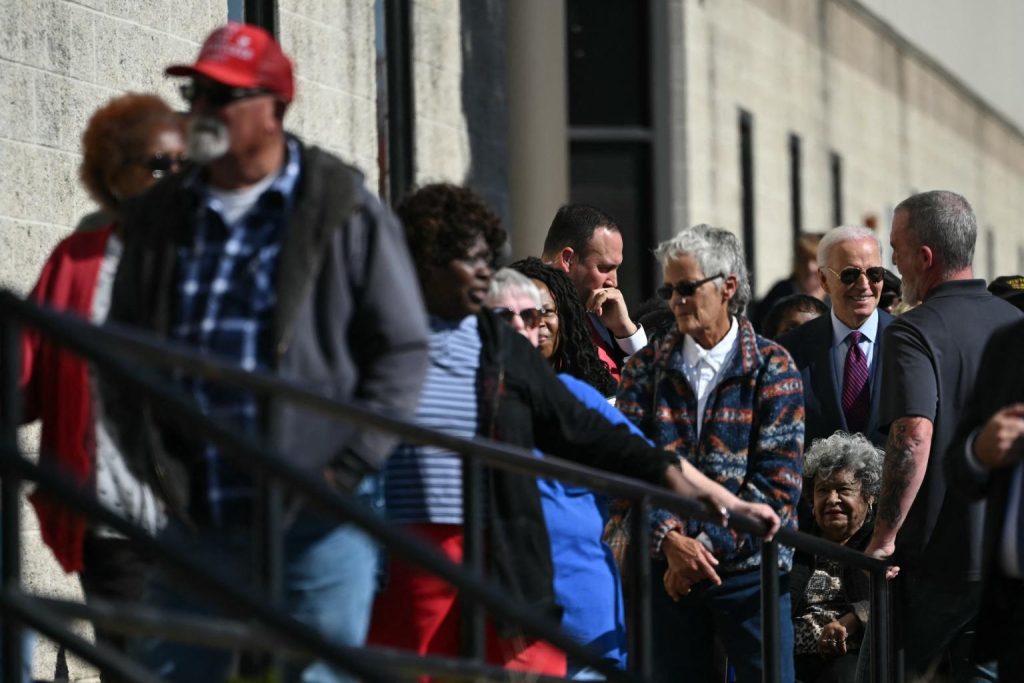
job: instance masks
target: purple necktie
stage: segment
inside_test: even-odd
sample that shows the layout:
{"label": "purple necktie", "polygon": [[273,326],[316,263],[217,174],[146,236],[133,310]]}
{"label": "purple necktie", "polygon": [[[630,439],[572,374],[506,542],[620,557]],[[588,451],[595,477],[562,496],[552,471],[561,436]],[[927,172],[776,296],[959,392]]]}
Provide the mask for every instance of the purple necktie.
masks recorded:
{"label": "purple necktie", "polygon": [[847,338],[849,342],[843,378],[842,405],[843,411],[846,417],[847,427],[850,432],[862,432],[866,426],[870,403],[870,392],[868,383],[869,373],[865,355],[858,345],[863,336],[859,331],[852,331]]}

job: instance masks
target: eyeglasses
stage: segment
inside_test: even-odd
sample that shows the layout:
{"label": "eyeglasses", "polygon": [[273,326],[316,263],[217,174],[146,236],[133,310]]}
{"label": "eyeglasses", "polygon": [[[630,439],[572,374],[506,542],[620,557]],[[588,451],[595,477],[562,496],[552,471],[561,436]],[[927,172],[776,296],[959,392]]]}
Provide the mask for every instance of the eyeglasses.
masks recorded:
{"label": "eyeglasses", "polygon": [[885,273],[885,268],[880,266],[872,267],[865,269],[850,266],[838,272],[829,267],[825,267],[838,277],[843,284],[848,286],[853,284],[858,281],[862,274],[866,276],[870,283],[878,283],[883,281]]}
{"label": "eyeglasses", "polygon": [[136,162],[148,169],[151,173],[153,178],[159,179],[170,173],[176,172],[189,159],[184,155],[175,156],[159,153],[143,158],[137,159]]}
{"label": "eyeglasses", "polygon": [[658,296],[666,300],[670,300],[674,292],[679,294],[683,297],[689,297],[693,296],[698,288],[707,283],[720,278],[724,278],[725,274],[721,272],[717,274],[697,281],[681,281],[674,284],[675,285],[665,284],[657,289]]}
{"label": "eyeglasses", "polygon": [[496,307],[491,309],[493,313],[505,321],[511,324],[515,317],[520,317],[524,325],[527,329],[536,329],[540,324],[543,317],[546,317],[546,310],[533,308],[523,309],[519,311],[506,307]]}
{"label": "eyeglasses", "polygon": [[194,81],[180,85],[179,91],[184,100],[191,105],[202,99],[215,108],[220,108],[239,100],[263,94],[269,94],[267,90],[259,88],[248,88],[234,87],[212,82],[204,82],[198,83]]}

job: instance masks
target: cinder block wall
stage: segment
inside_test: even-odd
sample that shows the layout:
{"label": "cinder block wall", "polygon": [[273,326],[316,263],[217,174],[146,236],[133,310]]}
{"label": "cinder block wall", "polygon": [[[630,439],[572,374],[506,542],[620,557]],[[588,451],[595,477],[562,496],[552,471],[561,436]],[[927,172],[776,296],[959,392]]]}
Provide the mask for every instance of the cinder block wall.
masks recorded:
{"label": "cinder block wall", "polygon": [[[1024,238],[1015,227],[1024,199],[1015,189],[1024,179],[1024,136],[985,105],[964,84],[957,82],[850,0],[739,0],[732,2],[682,2],[683,40],[675,45],[675,59],[685,66],[686,90],[673,94],[680,116],[677,133],[685,140],[688,214],[692,222],[710,222],[741,232],[738,112],[741,108],[753,115],[754,177],[758,295],[789,272],[792,234],[788,138],[793,132],[802,142],[803,230],[818,231],[833,228],[829,154],[832,150],[842,157],[844,223],[853,224],[875,216],[883,244],[887,244],[892,207],[912,192],[947,188],[962,193],[976,209],[980,231],[974,266],[977,274],[987,278],[1020,270]],[[995,249],[989,250],[983,232],[992,231]]]}
{"label": "cinder block wall", "polygon": [[[96,208],[79,184],[80,138],[90,114],[107,100],[129,90],[158,92],[177,108],[185,106],[176,92],[176,81],[162,76],[167,63],[192,61],[204,36],[227,19],[227,0],[0,0],[0,181],[0,286],[28,292],[49,252],[84,216]],[[505,163],[503,0],[418,0],[413,7],[413,51],[417,117],[417,181],[473,182],[504,214],[508,199]],[[280,0],[278,8],[281,45],[296,63],[297,97],[287,115],[286,126],[309,142],[332,151],[365,172],[368,187],[376,193],[379,184],[377,104],[377,20],[374,0],[342,0],[326,3]],[[35,515],[26,504],[22,520],[25,543],[25,583],[29,589],[45,595],[81,598],[77,578],[65,576],[40,540]],[[51,643],[36,642],[34,675],[52,679],[57,653]],[[73,681],[96,681],[93,669],[71,657],[68,662]],[[29,426],[21,434],[25,452],[36,454],[39,430]]]}

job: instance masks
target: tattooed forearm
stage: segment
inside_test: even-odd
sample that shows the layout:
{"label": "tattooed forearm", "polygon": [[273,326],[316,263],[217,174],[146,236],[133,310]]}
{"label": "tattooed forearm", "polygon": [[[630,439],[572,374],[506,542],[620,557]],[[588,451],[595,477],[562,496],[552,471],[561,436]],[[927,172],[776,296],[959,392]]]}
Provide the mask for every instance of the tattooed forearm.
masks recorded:
{"label": "tattooed forearm", "polygon": [[[920,484],[919,472],[926,466],[930,448],[931,429],[924,429],[922,423],[926,423],[929,428],[932,423],[922,418],[900,418],[892,423],[887,441],[878,511],[879,520],[890,526],[899,528]],[[908,500],[907,491],[911,492]]]}

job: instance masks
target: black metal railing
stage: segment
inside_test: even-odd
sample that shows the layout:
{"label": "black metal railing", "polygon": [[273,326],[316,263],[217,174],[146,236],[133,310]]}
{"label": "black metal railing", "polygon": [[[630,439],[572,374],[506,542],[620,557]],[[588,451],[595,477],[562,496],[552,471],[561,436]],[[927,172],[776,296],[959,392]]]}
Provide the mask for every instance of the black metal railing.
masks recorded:
{"label": "black metal railing", "polygon": [[[82,641],[60,624],[63,616],[85,617],[108,627],[180,638],[186,630],[229,648],[259,649],[272,641],[277,655],[319,658],[367,681],[389,681],[429,674],[451,680],[509,680],[509,673],[484,664],[484,609],[563,649],[572,658],[601,671],[612,681],[645,681],[651,673],[651,580],[646,512],[654,505],[684,516],[714,521],[699,502],[635,480],[552,458],[536,459],[529,451],[481,438],[464,439],[433,431],[354,404],[330,399],[266,372],[251,372],[134,330],[109,326],[98,328],[79,318],[55,313],[0,290],[0,413],[0,511],[2,515],[2,538],[3,681],[19,681],[23,622],[60,642],[85,659],[128,680],[156,680],[117,652]],[[266,524],[261,527],[269,595],[255,596],[210,576],[205,569],[97,503],[91,496],[56,472],[20,457],[17,440],[20,363],[18,357],[22,324],[36,329],[51,342],[83,357],[141,395],[166,419],[181,421],[193,433],[221,445],[227,458],[245,458],[246,466],[271,484],[263,489]],[[527,475],[555,478],[611,496],[634,500],[630,554],[632,628],[629,673],[616,670],[567,637],[553,624],[511,600],[482,574],[483,521],[480,480],[483,467],[493,467]],[[296,468],[265,445],[208,418],[172,383],[165,382],[159,371],[170,369],[200,376],[393,434],[405,441],[442,447],[464,455],[465,556],[462,568],[450,562],[435,549],[392,526],[361,505],[333,491],[324,482]],[[273,585],[281,564],[281,505],[285,492],[336,518],[360,527],[394,553],[448,581],[459,590],[463,606],[462,658],[419,657],[368,648],[339,647],[283,611]],[[258,619],[258,628],[236,621],[191,619],[184,630],[181,616],[158,615],[140,606],[86,606],[49,601],[23,594],[20,583],[19,494],[22,480],[29,480],[93,520],[109,525],[161,560],[205,599],[245,619]],[[868,571],[871,576],[871,640],[872,681],[895,681],[889,642],[890,603],[884,562],[816,537],[782,528],[773,542],[763,543],[762,572],[764,681],[780,681],[778,626],[779,575],[776,544],[781,543]],[[728,526],[743,533],[762,535],[766,531],[759,521],[733,515]]]}

